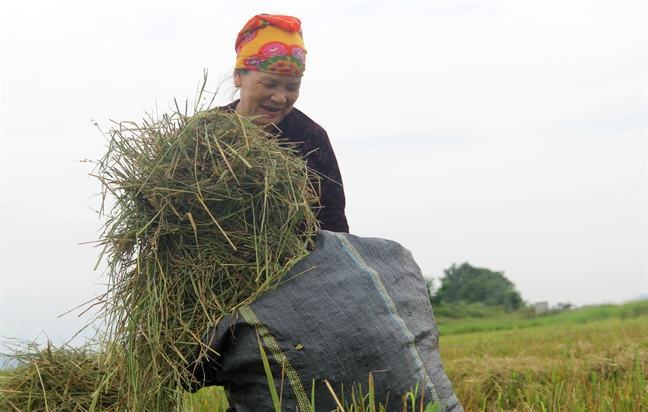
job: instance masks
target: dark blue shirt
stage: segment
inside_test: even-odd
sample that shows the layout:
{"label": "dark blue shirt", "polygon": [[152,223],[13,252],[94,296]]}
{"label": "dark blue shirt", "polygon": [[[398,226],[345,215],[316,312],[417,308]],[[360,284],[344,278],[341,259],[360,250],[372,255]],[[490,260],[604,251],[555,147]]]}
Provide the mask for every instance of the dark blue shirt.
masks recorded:
{"label": "dark blue shirt", "polygon": [[[309,168],[319,175],[319,194],[321,208],[317,212],[317,218],[321,225],[321,229],[336,232],[350,232],[345,213],[345,195],[341,176],[335,155],[326,131],[319,125],[298,109],[294,108],[277,126],[277,135],[289,143],[294,144],[306,161]],[[227,111],[234,111],[239,100],[221,108]]]}

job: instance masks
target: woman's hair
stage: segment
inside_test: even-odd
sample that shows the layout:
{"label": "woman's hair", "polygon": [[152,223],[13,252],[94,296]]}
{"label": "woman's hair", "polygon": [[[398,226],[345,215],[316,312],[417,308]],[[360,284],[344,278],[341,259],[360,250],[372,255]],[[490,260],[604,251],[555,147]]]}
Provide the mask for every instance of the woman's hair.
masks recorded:
{"label": "woman's hair", "polygon": [[[242,76],[247,74],[251,71],[248,69],[241,69],[235,68],[233,74],[234,76],[239,75],[240,75]],[[236,86],[236,84],[234,84],[234,89],[231,97],[232,99],[236,98],[237,91],[238,93],[240,88],[241,87]]]}
{"label": "woman's hair", "polygon": [[[246,69],[238,69],[234,68],[233,76],[240,75],[242,76],[248,74],[250,70]],[[232,93],[230,97],[233,100],[237,98],[237,94],[240,90],[239,91],[240,87],[236,86],[234,83],[234,87]]]}

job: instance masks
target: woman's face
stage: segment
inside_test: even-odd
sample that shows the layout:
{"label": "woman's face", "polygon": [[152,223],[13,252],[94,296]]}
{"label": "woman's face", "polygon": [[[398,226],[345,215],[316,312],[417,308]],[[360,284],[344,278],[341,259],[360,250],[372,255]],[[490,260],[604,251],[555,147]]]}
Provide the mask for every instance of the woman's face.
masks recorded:
{"label": "woman's face", "polygon": [[237,113],[247,116],[259,116],[253,121],[260,126],[264,126],[271,123],[278,124],[291,110],[299,95],[301,77],[267,73],[256,71],[251,71],[243,73],[235,73],[234,78],[235,84],[240,90],[240,100],[236,108]]}

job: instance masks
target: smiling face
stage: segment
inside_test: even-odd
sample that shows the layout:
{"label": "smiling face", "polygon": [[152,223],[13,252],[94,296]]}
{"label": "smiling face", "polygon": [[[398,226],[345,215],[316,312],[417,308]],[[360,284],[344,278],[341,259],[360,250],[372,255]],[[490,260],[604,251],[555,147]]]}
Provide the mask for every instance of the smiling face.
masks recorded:
{"label": "smiling face", "polygon": [[236,107],[237,112],[246,116],[259,116],[253,121],[260,126],[265,126],[271,123],[278,124],[292,110],[293,106],[299,95],[299,90],[301,82],[301,77],[268,73],[256,71],[249,71],[244,73],[236,72],[234,76],[235,86],[240,89],[240,100]]}

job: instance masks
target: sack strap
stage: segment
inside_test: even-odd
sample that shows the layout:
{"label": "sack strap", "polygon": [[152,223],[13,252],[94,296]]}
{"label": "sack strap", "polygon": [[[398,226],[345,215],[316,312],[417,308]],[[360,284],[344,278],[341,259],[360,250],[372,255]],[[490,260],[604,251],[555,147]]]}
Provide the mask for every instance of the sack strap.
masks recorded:
{"label": "sack strap", "polygon": [[269,349],[276,362],[283,367],[298,404],[300,412],[311,412],[310,404],[304,388],[298,374],[282,351],[279,345],[266,326],[261,323],[253,310],[248,306],[244,306],[238,309],[239,312],[247,323],[255,327],[262,340],[265,347]]}

